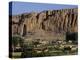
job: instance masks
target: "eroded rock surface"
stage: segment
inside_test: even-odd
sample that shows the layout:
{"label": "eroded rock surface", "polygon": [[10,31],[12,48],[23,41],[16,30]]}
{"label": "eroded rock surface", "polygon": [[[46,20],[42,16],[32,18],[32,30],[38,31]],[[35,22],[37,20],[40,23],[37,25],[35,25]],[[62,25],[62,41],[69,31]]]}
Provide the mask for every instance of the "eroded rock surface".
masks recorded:
{"label": "eroded rock surface", "polygon": [[51,36],[49,35],[53,36],[51,34],[55,35],[55,34],[59,33],[63,34],[67,32],[78,32],[78,25],[77,27],[78,21],[77,23],[78,17],[78,11],[77,10],[79,9],[75,8],[72,8],[74,9],[69,9],[55,10],[41,11],[43,12],[37,13],[35,12],[22,14],[20,15],[12,16],[12,19],[10,19],[12,22],[12,26],[11,24],[12,28],[12,34],[18,34],[23,36],[31,33],[32,34],[41,35],[45,36],[47,35]]}

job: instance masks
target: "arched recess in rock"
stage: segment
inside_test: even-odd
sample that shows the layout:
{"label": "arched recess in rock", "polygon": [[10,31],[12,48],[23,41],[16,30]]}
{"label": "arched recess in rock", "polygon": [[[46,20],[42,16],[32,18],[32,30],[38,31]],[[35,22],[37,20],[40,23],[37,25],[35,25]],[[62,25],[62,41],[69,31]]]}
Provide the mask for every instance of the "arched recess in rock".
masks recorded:
{"label": "arched recess in rock", "polygon": [[23,26],[23,35],[24,37],[27,33],[26,31],[27,29],[25,23]]}

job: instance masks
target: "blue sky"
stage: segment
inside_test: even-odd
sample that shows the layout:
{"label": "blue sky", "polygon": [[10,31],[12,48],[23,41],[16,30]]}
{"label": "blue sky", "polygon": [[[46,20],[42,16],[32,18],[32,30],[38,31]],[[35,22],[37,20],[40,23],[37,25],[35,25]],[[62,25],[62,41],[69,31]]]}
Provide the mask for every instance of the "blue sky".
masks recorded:
{"label": "blue sky", "polygon": [[[56,10],[60,9],[73,8],[77,8],[79,6],[75,5],[70,5],[56,4],[49,4],[43,3],[45,4],[41,3],[37,3],[23,2],[12,2],[12,11],[12,15],[16,15],[24,13],[25,13],[29,12],[27,13],[32,12],[40,12],[44,10]],[[10,8],[11,10],[11,7],[9,7]]]}

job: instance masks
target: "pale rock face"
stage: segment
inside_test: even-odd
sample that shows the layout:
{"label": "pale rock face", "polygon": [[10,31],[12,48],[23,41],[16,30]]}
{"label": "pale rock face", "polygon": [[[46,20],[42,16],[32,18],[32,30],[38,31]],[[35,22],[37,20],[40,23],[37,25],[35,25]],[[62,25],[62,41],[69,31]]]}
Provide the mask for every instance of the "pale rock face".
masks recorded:
{"label": "pale rock face", "polygon": [[[60,33],[73,32],[78,32],[78,25],[77,27],[78,22],[77,21],[78,17],[78,13],[77,8],[73,8],[75,9],[69,9],[55,10],[47,11],[43,11],[39,13],[34,12],[30,13],[22,14],[23,15],[12,16],[12,24],[13,22],[12,26],[13,26],[12,30],[13,32],[16,31],[20,34],[22,35],[25,30],[25,34],[27,32],[36,32],[40,31],[45,32]],[[15,27],[14,26],[16,26],[16,30]]]}

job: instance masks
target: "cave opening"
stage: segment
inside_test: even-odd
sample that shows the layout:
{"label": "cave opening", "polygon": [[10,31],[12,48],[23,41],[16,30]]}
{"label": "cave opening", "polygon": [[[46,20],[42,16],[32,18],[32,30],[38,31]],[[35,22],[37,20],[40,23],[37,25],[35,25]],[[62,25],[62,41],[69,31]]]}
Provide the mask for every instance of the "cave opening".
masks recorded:
{"label": "cave opening", "polygon": [[26,34],[26,25],[24,23],[23,32],[23,36],[27,35]]}

